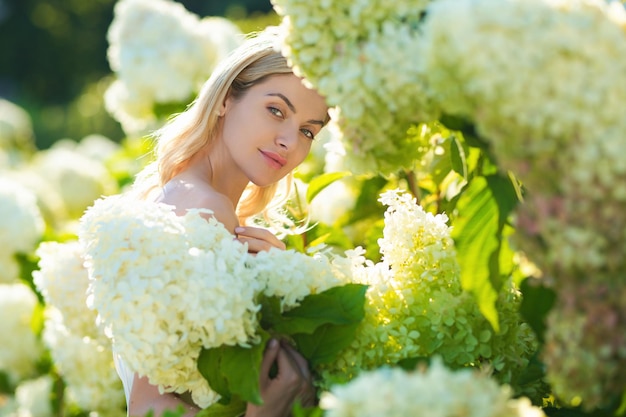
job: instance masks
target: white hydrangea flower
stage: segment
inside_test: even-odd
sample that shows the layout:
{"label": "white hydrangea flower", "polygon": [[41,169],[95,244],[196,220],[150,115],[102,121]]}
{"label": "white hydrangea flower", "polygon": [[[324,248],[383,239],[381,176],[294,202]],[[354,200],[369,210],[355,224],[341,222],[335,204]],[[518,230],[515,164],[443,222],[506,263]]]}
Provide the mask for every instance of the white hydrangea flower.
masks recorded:
{"label": "white hydrangea flower", "polygon": [[32,375],[35,370],[35,366],[43,352],[42,347],[31,327],[34,311],[38,303],[35,293],[26,285],[22,283],[15,283],[11,284],[0,284],[0,325],[0,334],[7,335],[3,340],[2,349],[0,349],[0,369],[7,373],[13,383]]}
{"label": "white hydrangea flower", "polygon": [[13,254],[18,252],[29,253],[34,249],[43,233],[45,224],[38,206],[36,196],[27,188],[18,182],[3,176],[0,180],[0,246],[6,254]]}
{"label": "white hydrangea flower", "polygon": [[247,346],[258,342],[257,297],[262,294],[281,297],[283,308],[295,307],[305,295],[321,291],[345,281],[334,276],[336,267],[331,259],[322,255],[311,256],[291,251],[273,251],[252,256],[247,253],[247,246],[234,239],[220,222],[200,216],[205,210],[190,210],[185,216],[176,216],[172,206],[135,200],[121,194],[98,200],[83,216],[79,232],[91,281],[88,291],[88,305],[98,312],[98,317],[115,349],[132,369],[165,391],[183,392],[190,391],[195,402],[204,408],[219,399],[198,371],[196,363],[201,349],[229,345]]}
{"label": "white hydrangea flower", "polygon": [[[626,63],[620,58],[626,54],[626,12],[622,4],[600,0],[549,1],[545,0],[469,0],[455,1],[445,0],[431,3],[423,28],[423,42],[420,53],[423,76],[444,111],[466,117],[475,122],[478,132],[490,142],[501,167],[518,174],[529,190],[566,190],[585,189],[593,193],[599,185],[606,187],[623,182],[626,164],[616,151],[625,146],[623,133],[626,127],[621,109],[626,101],[626,81],[622,75],[626,70]],[[626,188],[618,190],[623,202],[626,197]],[[567,172],[567,175],[544,175],[555,172]],[[599,167],[596,160],[603,160]]]}
{"label": "white hydrangea flower", "polygon": [[46,317],[43,338],[44,342],[49,349],[56,368],[66,384],[67,402],[75,405],[86,411],[94,411],[103,416],[118,416],[122,415],[126,405],[123,387],[115,369],[109,340],[94,339],[85,334],[78,333],[65,326],[68,317],[53,306],[47,306],[46,311]]}
{"label": "white hydrangea flower", "polygon": [[36,379],[28,380],[21,382],[16,389],[15,394],[17,405],[16,417],[52,417],[54,414],[51,400],[52,396],[53,384],[52,376],[48,374],[40,377]]}
{"label": "white hydrangea flower", "polygon": [[107,55],[111,67],[117,78],[105,95],[105,106],[121,123],[128,134],[140,132],[159,120],[152,107],[158,103],[177,103],[184,104],[190,101],[210,74],[217,62],[241,41],[241,33],[235,25],[219,17],[202,19],[185,9],[182,4],[168,0],[123,0],[116,3],[113,20],[108,31],[109,50]]}
{"label": "white hydrangea flower", "polygon": [[533,407],[527,398],[513,399],[511,390],[506,386],[501,386],[494,380],[485,375],[466,369],[454,371],[447,369],[439,358],[435,357],[427,370],[419,369],[410,373],[398,368],[382,368],[364,373],[346,385],[334,386],[330,392],[323,393],[319,405],[325,412],[325,417],[395,417],[418,416],[441,417],[540,417],[545,415],[540,408]]}
{"label": "white hydrangea flower", "polygon": [[54,229],[58,230],[63,222],[67,220],[68,216],[61,194],[51,182],[50,179],[40,174],[29,165],[21,165],[20,167],[3,173],[3,176],[19,183],[30,190],[36,197],[37,204],[45,223]]}
{"label": "white hydrangea flower", "polygon": [[86,297],[89,281],[87,269],[83,266],[82,247],[77,241],[58,242],[48,241],[40,244],[35,253],[39,260],[38,264],[39,268],[32,273],[34,283],[48,306],[54,306],[62,315],[64,324],[72,334],[108,342],[102,333],[96,328],[96,312],[89,309],[86,304]]}
{"label": "white hydrangea flower", "polygon": [[32,169],[49,180],[50,184],[56,189],[61,196],[67,212],[71,218],[77,218],[99,197],[117,192],[117,184],[102,162],[88,157],[75,150],[60,146],[39,152],[33,160]]}
{"label": "white hydrangea flower", "polygon": [[347,381],[357,376],[360,372],[414,357],[441,356],[445,363],[454,367],[471,366],[498,369],[498,378],[509,383],[518,373],[523,371],[536,348],[536,341],[531,329],[522,323],[517,310],[521,297],[510,281],[501,287],[497,306],[501,329],[497,334],[482,314],[472,294],[462,289],[455,248],[445,214],[433,215],[424,211],[411,195],[395,190],[382,193],[380,201],[387,206],[383,236],[378,242],[383,259],[377,264],[364,257],[364,250],[358,248],[346,254],[352,263],[352,281],[369,285],[366,293],[365,318],[359,325],[355,338],[349,347],[343,350],[334,362],[323,366],[320,386],[325,387],[336,381]]}
{"label": "white hydrangea flower", "polygon": [[337,122],[347,151],[345,164],[354,172],[390,172],[409,166],[414,156],[405,142],[406,132],[410,124],[433,119],[438,113],[429,102],[419,75],[418,57],[419,33],[417,29],[423,12],[429,1],[359,1],[349,2],[325,1],[320,4],[299,0],[273,0],[274,7],[281,17],[287,33],[284,41],[283,54],[288,58],[296,73],[302,76],[327,98],[329,105],[339,107]]}

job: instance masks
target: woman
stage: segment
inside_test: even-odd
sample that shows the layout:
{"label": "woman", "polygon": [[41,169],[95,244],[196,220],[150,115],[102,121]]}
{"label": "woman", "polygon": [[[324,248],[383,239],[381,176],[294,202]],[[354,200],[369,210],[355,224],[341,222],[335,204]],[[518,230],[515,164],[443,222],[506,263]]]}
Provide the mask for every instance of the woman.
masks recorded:
{"label": "woman", "polygon": [[[156,160],[138,177],[135,187],[142,197],[175,206],[176,214],[183,214],[190,208],[207,208],[239,241],[247,243],[249,252],[256,253],[274,247],[284,249],[285,245],[268,230],[244,225],[247,218],[263,212],[274,199],[280,179],[290,180],[291,173],[307,156],[315,137],[328,120],[327,107],[324,98],[304,85],[301,79],[294,75],[279,51],[279,34],[275,28],[270,28],[249,39],[217,67],[192,105],[157,132]],[[262,405],[247,404],[246,417],[265,416],[288,416],[295,400],[310,404],[315,398],[307,363],[302,356],[286,343],[272,339],[267,345],[261,367],[260,381]],[[174,410],[181,405],[186,409],[185,417],[195,415],[200,409],[176,394],[160,394],[157,388],[125,367],[123,361],[117,360],[117,367],[126,389],[129,416],[143,416],[151,410],[159,417],[166,409]],[[277,365],[278,373],[270,378],[270,368]]]}

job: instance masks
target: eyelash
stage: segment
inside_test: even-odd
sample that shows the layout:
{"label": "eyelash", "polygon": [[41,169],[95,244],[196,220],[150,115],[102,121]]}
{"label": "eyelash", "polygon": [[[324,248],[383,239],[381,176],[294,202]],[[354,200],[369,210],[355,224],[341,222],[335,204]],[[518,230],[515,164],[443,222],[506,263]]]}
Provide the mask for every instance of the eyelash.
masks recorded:
{"label": "eyelash", "polygon": [[[269,112],[275,116],[280,117],[284,117],[282,111],[275,107],[272,106],[268,107]],[[301,129],[300,131],[308,138],[312,140],[316,138],[314,134],[311,130],[307,129]]]}

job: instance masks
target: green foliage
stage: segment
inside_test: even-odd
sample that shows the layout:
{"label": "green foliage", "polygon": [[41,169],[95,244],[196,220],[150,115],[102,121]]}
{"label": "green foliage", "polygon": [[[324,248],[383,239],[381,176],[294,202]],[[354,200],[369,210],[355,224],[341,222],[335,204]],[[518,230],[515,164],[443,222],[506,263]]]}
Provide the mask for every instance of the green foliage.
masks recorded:
{"label": "green foliage", "polygon": [[530,277],[522,282],[520,287],[523,297],[520,307],[520,313],[531,327],[537,336],[538,339],[542,344],[544,340],[544,335],[546,328],[546,318],[549,312],[555,304],[557,294],[554,290],[546,286],[539,282],[533,282]]}
{"label": "green foliage", "polygon": [[333,359],[337,353],[351,342],[357,325],[363,318],[366,286],[357,284],[347,284],[305,297],[299,306],[281,314],[280,301],[277,297],[262,297],[261,301],[259,340],[249,347],[235,346],[222,346],[215,348],[202,350],[198,360],[198,369],[214,391],[221,395],[220,405],[240,404],[244,402],[261,403],[259,380],[264,349],[267,342],[271,337],[290,338],[312,367]]}
{"label": "green foliage", "polygon": [[464,289],[472,292],[476,297],[481,311],[497,331],[499,330],[498,315],[495,306],[498,291],[503,281],[500,256],[503,246],[503,237],[504,227],[510,214],[514,208],[517,197],[511,180],[495,175],[485,177],[477,177],[472,180],[457,203],[458,213],[455,220],[452,236],[455,242],[459,264],[461,268],[461,280]]}
{"label": "green foliage", "polygon": [[314,178],[310,181],[309,186],[307,190],[306,197],[307,203],[310,203],[316,195],[329,185],[336,181],[349,175],[351,175],[350,172],[332,172],[330,173],[323,174]]}

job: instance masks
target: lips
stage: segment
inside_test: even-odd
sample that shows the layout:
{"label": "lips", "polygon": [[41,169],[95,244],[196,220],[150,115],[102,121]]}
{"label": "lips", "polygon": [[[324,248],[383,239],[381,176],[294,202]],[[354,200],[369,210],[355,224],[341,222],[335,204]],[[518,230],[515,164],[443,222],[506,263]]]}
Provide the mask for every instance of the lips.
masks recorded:
{"label": "lips", "polygon": [[276,153],[268,151],[264,151],[260,150],[261,153],[270,166],[271,166],[276,169],[279,169],[283,167],[287,162],[287,160],[283,157]]}

